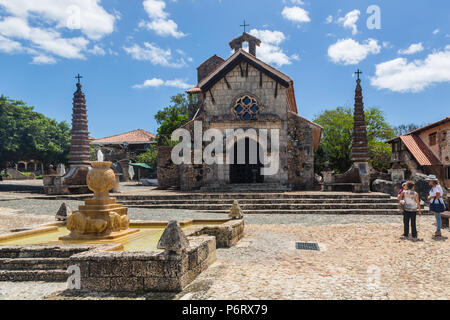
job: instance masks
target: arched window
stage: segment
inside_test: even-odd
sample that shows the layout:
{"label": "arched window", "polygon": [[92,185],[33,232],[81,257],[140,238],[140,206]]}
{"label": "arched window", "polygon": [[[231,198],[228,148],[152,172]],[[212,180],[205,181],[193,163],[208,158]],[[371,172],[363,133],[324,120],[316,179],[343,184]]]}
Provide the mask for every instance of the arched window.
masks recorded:
{"label": "arched window", "polygon": [[238,119],[247,121],[256,119],[256,117],[260,110],[261,109],[258,102],[256,98],[250,95],[245,95],[237,99],[237,100],[232,109],[233,114],[238,118]]}

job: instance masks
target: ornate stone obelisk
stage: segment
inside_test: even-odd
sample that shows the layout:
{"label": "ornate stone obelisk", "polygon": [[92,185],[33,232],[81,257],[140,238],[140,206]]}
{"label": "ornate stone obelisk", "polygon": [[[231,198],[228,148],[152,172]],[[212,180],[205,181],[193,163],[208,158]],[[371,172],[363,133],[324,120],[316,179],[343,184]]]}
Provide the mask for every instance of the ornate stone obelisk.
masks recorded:
{"label": "ornate stone obelisk", "polygon": [[358,68],[357,75],[355,94],[354,117],[353,137],[351,159],[355,167],[358,168],[360,177],[361,178],[362,188],[360,192],[370,192],[370,170],[368,161],[369,159],[369,155],[368,142],[365,117],[362,91],[360,75],[362,73]]}
{"label": "ornate stone obelisk", "polygon": [[367,162],[369,159],[368,146],[368,142],[366,128],[363,99],[362,93],[361,80],[359,76],[362,72],[359,70],[356,72],[357,76],[357,84],[355,92],[354,119],[353,138],[352,149],[352,153],[351,158],[353,162]]}
{"label": "ornate stone obelisk", "polygon": [[66,175],[62,177],[64,189],[68,189],[68,193],[90,193],[89,189],[86,183],[86,177],[90,168],[90,149],[86,101],[84,93],[82,91],[82,85],[80,81],[81,77],[79,74],[76,78],[78,79],[77,85],[77,90],[74,94],[73,101],[72,128],[71,133],[71,146],[69,156],[69,160],[70,170]]}

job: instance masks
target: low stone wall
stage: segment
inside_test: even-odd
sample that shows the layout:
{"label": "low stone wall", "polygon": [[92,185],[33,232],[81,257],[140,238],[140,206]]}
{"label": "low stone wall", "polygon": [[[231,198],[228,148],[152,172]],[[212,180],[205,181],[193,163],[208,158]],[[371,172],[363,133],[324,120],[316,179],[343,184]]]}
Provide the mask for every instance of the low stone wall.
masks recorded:
{"label": "low stone wall", "polygon": [[81,290],[101,292],[144,292],[148,291],[157,292],[179,292],[212,264],[216,259],[216,242],[214,237],[210,236],[189,237],[190,245],[188,250],[181,254],[170,254],[154,252],[117,252],[113,251],[95,252],[86,252],[75,255],[70,258],[70,264],[79,266],[81,271]]}
{"label": "low stone wall", "polygon": [[21,172],[17,170],[12,168],[8,168],[7,170],[7,174],[11,177],[11,180],[31,180],[35,179],[35,176],[33,172],[30,176],[24,174]]}
{"label": "low stone wall", "polygon": [[216,239],[217,248],[229,248],[237,244],[244,236],[244,232],[245,224],[243,218],[238,220],[231,220],[223,224],[219,225],[211,225],[200,227],[195,227],[191,228],[192,232],[187,232],[188,235],[193,236],[205,235],[214,236]]}

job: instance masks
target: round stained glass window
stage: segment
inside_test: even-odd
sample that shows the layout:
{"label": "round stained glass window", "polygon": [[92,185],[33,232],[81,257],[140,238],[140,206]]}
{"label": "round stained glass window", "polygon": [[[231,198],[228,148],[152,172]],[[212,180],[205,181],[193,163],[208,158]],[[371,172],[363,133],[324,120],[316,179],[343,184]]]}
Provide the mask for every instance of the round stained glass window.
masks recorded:
{"label": "round stained glass window", "polygon": [[238,119],[247,121],[256,119],[256,116],[259,112],[261,108],[260,107],[255,97],[248,95],[246,95],[239,98],[234,105],[232,109],[233,114],[238,118]]}

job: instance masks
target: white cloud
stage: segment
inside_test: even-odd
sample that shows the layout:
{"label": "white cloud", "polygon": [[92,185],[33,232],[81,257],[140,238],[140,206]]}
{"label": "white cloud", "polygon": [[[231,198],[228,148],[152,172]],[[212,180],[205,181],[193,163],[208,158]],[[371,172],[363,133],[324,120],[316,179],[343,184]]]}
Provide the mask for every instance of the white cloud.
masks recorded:
{"label": "white cloud", "polygon": [[348,13],[343,17],[338,18],[337,23],[341,25],[345,28],[351,29],[353,35],[357,34],[358,30],[356,24],[359,19],[360,14],[359,10],[356,9]]}
{"label": "white cloud", "polygon": [[292,60],[299,60],[298,55],[288,56],[282,49],[280,45],[286,38],[282,32],[278,31],[262,30],[252,29],[249,33],[254,36],[261,40],[261,46],[257,49],[256,53],[258,58],[269,64],[275,64],[278,66],[288,65],[292,63]]}
{"label": "white cloud", "polygon": [[339,40],[328,48],[328,54],[332,61],[336,63],[340,63],[346,65],[350,65],[357,64],[364,60],[370,54],[378,54],[381,50],[381,46],[379,45],[377,40],[371,39],[366,40],[360,43],[350,38],[348,39],[343,39]]}
{"label": "white cloud", "polygon": [[142,84],[134,85],[133,88],[141,89],[145,88],[154,87],[160,87],[162,86],[179,88],[180,89],[187,89],[193,87],[193,85],[187,83],[183,80],[179,79],[169,80],[165,80],[157,78],[153,78],[143,82]]}
{"label": "white cloud", "polygon": [[405,58],[399,58],[376,65],[376,69],[375,76],[371,78],[371,84],[379,89],[388,89],[397,92],[419,92],[436,83],[441,83],[450,82],[450,44],[442,51],[437,51],[430,54],[423,60],[417,60],[410,62]]}
{"label": "white cloud", "polygon": [[326,18],[325,23],[327,24],[331,24],[333,21],[333,17],[334,16],[330,15]]}
{"label": "white cloud", "polygon": [[[290,0],[291,3],[299,5],[304,5],[305,3],[301,0]],[[288,2],[287,0],[283,0],[283,3],[287,3]]]}
{"label": "white cloud", "polygon": [[55,58],[42,54],[43,55],[38,55],[34,57],[32,63],[35,64],[54,64],[57,62]]}
{"label": "white cloud", "polygon": [[106,51],[100,46],[99,45],[95,45],[93,48],[88,50],[89,53],[94,54],[92,55],[102,56],[106,55]]}
{"label": "white cloud", "polygon": [[28,25],[26,21],[16,17],[8,17],[1,21],[0,22],[0,35],[1,35],[18,40],[25,40],[31,42],[32,45],[44,51],[64,58],[73,59],[84,59],[82,52],[86,47],[89,42],[88,40],[82,37],[68,38],[64,38],[56,31],[51,29],[35,28]]}
{"label": "white cloud", "polygon": [[31,1],[27,0],[0,0],[0,6],[4,7],[5,11],[13,16],[19,17],[25,20],[29,20],[38,17],[44,20],[47,24],[54,23],[57,29],[79,29],[91,39],[97,40],[114,31],[114,24],[116,17],[105,11],[103,7],[99,5],[100,0],[35,0]]}
{"label": "white cloud", "polygon": [[283,12],[282,10],[282,15],[285,19],[298,23],[306,23],[311,21],[309,14],[306,10],[297,6],[293,6],[295,7],[284,7]]}
{"label": "white cloud", "polygon": [[[23,48],[22,52],[34,55],[33,63],[45,64],[57,62],[54,56],[70,59],[84,59],[88,44],[92,41],[97,41],[114,31],[114,24],[117,17],[106,12],[100,4],[100,0],[37,0],[33,1],[23,0],[0,0],[0,8],[5,14],[0,22],[0,36],[20,44]],[[69,36],[75,29],[82,33],[75,37]]]}
{"label": "white cloud", "polygon": [[169,49],[165,50],[153,43],[145,42],[143,47],[136,44],[131,47],[124,47],[124,49],[127,53],[131,55],[133,59],[144,61],[148,61],[154,65],[159,65],[169,67],[173,67],[177,68],[185,66],[186,64],[183,58],[179,58],[178,60],[174,61],[171,50]]}
{"label": "white cloud", "polygon": [[401,49],[397,52],[400,54],[405,55],[409,55],[414,54],[418,52],[420,52],[424,50],[422,43],[418,43],[416,44],[412,44],[406,49]]}
{"label": "white cloud", "polygon": [[17,52],[21,52],[23,50],[22,46],[19,42],[11,40],[11,39],[4,37],[0,35],[0,52],[11,53]]}
{"label": "white cloud", "polygon": [[437,35],[440,31],[440,29],[436,29],[433,31],[433,35]]}
{"label": "white cloud", "polygon": [[166,3],[162,0],[144,0],[143,4],[144,8],[148,15],[151,21],[146,22],[142,22],[138,25],[141,27],[145,26],[148,29],[153,31],[157,34],[164,37],[171,36],[178,38],[184,37],[186,35],[184,33],[178,30],[178,26],[173,20],[169,19],[169,14],[165,11]]}

